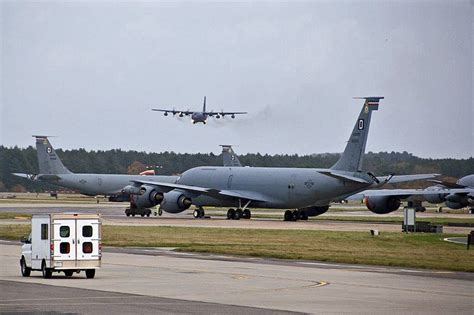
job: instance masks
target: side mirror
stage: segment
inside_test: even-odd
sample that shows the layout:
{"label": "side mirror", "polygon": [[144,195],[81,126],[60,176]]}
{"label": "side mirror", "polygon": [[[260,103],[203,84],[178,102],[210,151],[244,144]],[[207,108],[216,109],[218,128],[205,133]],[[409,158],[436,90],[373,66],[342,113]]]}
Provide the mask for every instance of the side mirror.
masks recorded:
{"label": "side mirror", "polygon": [[28,244],[32,243],[31,242],[29,239],[29,237],[25,236],[21,238],[21,243]]}

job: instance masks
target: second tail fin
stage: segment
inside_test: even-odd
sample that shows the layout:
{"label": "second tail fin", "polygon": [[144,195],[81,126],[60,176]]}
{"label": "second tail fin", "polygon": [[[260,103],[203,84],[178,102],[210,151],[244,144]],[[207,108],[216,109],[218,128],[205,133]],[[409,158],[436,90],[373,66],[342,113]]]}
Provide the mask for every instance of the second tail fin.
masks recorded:
{"label": "second tail fin", "polygon": [[365,101],[361,111],[352,132],[345,149],[339,160],[330,168],[333,170],[356,172],[362,170],[363,157],[365,150],[370,124],[372,110],[378,110],[379,101],[385,97],[355,97],[355,99],[364,99]]}
{"label": "second tail fin", "polygon": [[36,140],[37,155],[39,167],[39,174],[70,174],[71,172],[64,166],[62,162],[57,155],[54,149],[46,136],[34,136]]}

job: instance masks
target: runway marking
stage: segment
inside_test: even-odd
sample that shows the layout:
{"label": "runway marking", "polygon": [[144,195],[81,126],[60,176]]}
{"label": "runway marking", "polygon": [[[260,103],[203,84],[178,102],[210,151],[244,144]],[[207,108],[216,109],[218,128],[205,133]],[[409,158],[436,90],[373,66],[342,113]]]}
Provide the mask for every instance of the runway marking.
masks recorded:
{"label": "runway marking", "polygon": [[[75,300],[79,298],[94,299],[115,299],[134,298],[132,299],[139,298],[149,298],[149,296],[135,295],[132,296],[134,297],[113,296],[93,297],[88,296],[84,297],[78,296],[73,297],[57,298],[49,298],[27,299],[18,299],[4,300],[0,300],[0,305],[5,302],[29,301],[46,301]],[[38,283],[34,283],[15,281],[18,282],[28,284],[40,284]]]}

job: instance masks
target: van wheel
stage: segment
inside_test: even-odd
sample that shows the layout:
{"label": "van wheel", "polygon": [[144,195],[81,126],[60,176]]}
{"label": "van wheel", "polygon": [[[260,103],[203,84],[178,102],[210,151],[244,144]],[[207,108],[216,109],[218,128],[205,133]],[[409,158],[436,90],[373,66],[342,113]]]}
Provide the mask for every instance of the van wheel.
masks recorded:
{"label": "van wheel", "polygon": [[52,273],[51,269],[47,268],[46,269],[46,265],[45,261],[43,261],[42,266],[42,270],[43,278],[47,279],[51,278],[52,274]]}
{"label": "van wheel", "polygon": [[95,269],[87,269],[86,271],[85,269],[86,277],[89,278],[94,278],[95,274]]}
{"label": "van wheel", "polygon": [[65,276],[70,277],[72,277],[73,273],[73,271],[71,270],[66,270],[64,271],[65,275]]}
{"label": "van wheel", "polygon": [[21,262],[20,260],[21,272],[23,277],[29,277],[31,272],[31,268],[28,268],[26,265],[25,259],[22,256]]}

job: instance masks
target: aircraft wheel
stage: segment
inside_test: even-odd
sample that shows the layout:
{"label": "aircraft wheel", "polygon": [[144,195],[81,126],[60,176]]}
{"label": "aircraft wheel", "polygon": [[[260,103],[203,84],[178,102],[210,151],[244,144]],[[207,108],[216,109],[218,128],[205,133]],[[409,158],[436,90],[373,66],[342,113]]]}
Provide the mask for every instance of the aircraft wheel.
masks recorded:
{"label": "aircraft wheel", "polygon": [[297,210],[293,210],[292,213],[292,217],[293,215],[292,221],[298,221],[300,218],[300,212]]}
{"label": "aircraft wheel", "polygon": [[249,209],[245,209],[243,212],[243,216],[241,216],[245,219],[250,219],[251,217],[251,211]]}
{"label": "aircraft wheel", "polygon": [[284,221],[292,221],[293,215],[291,211],[292,210],[286,210],[284,214]]}
{"label": "aircraft wheel", "polygon": [[205,210],[203,209],[199,209],[199,214],[202,219],[205,215]]}
{"label": "aircraft wheel", "polygon": [[302,210],[301,212],[300,210],[300,219],[303,220],[307,221],[308,219],[308,213],[307,215],[306,211]]}
{"label": "aircraft wheel", "polygon": [[64,272],[65,276],[70,277],[72,277],[73,273],[73,271],[71,270],[65,270]]}
{"label": "aircraft wheel", "polygon": [[161,206],[158,211],[158,215],[161,216],[163,213],[163,209],[162,211]]}
{"label": "aircraft wheel", "polygon": [[193,212],[193,217],[195,218],[199,218],[200,217],[200,213],[199,209],[195,209]]}
{"label": "aircraft wheel", "polygon": [[132,213],[132,216],[135,217],[135,213]]}
{"label": "aircraft wheel", "polygon": [[227,219],[230,220],[234,219],[235,217],[235,210],[232,208],[228,210],[227,213]]}
{"label": "aircraft wheel", "polygon": [[129,217],[130,215],[130,209],[127,208],[125,211],[126,216]]}
{"label": "aircraft wheel", "polygon": [[238,220],[243,217],[243,212],[240,208],[236,210],[235,213],[235,218],[233,219]]}
{"label": "aircraft wheel", "polygon": [[25,258],[24,260],[23,256],[20,262],[21,269],[21,273],[23,277],[29,277],[31,272],[31,268],[28,268],[26,265]]}
{"label": "aircraft wheel", "polygon": [[140,215],[142,216],[140,217],[144,217],[145,215],[146,214],[142,212]]}
{"label": "aircraft wheel", "polygon": [[150,217],[151,213],[151,210],[148,210],[146,214],[147,217]]}

